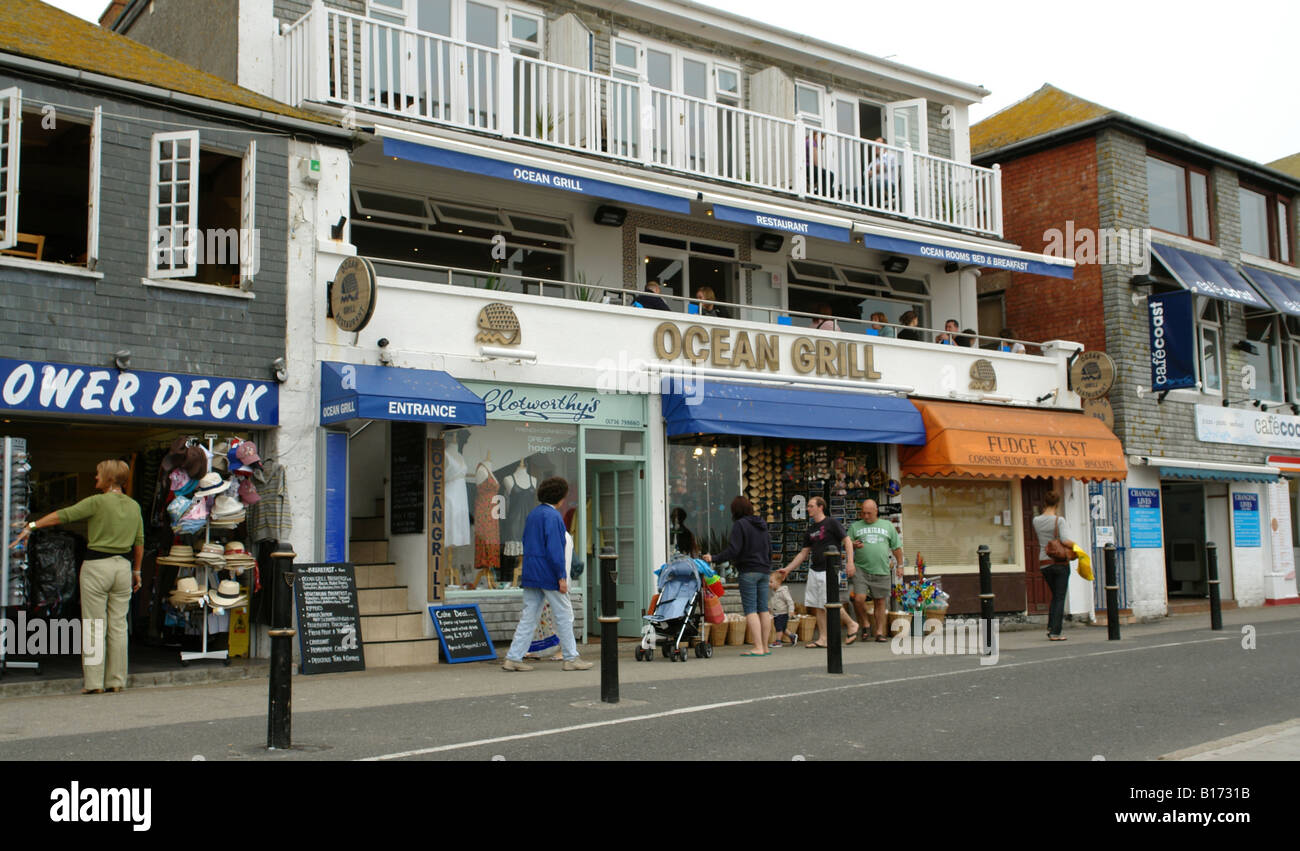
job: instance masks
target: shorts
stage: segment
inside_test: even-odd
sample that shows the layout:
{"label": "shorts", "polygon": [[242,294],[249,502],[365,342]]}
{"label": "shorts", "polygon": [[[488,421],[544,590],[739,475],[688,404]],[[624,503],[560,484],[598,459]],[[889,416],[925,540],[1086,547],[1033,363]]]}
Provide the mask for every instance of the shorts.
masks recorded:
{"label": "shorts", "polygon": [[744,614],[766,613],[769,609],[770,575],[766,572],[744,571],[739,574],[738,582],[742,606]]}
{"label": "shorts", "polygon": [[820,572],[809,569],[807,573],[807,583],[805,587],[804,605],[809,608],[826,608],[827,575],[825,571]]}
{"label": "shorts", "polygon": [[872,599],[888,599],[891,592],[891,575],[887,573],[883,574],[872,574],[858,568],[850,581],[851,592],[859,596],[868,596]]}
{"label": "shorts", "polygon": [[787,614],[774,615],[773,622],[775,632],[779,634],[785,632],[789,617],[789,615]]}

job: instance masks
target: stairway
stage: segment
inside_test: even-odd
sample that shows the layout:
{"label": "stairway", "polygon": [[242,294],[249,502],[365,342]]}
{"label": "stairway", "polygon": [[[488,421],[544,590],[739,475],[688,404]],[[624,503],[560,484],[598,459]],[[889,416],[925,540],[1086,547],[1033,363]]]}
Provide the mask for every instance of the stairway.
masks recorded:
{"label": "stairway", "polygon": [[397,584],[396,564],[390,560],[382,500],[376,500],[376,515],[367,517],[353,517],[350,544],[350,559],[355,568],[362,641],[367,668],[393,667],[434,664],[438,662],[438,643],[436,638],[425,638],[424,619],[428,616],[422,611],[409,609],[407,605],[407,586]]}

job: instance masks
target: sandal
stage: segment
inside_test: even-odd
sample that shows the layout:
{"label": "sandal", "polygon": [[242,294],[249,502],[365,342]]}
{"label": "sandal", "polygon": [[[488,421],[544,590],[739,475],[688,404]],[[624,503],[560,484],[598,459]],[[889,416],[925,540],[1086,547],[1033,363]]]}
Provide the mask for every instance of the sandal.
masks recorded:
{"label": "sandal", "polygon": [[808,649],[826,649],[827,645],[825,644],[813,643],[809,643],[804,646]]}
{"label": "sandal", "polygon": [[858,639],[858,635],[855,631],[855,633],[846,637],[844,641],[844,645],[847,646],[854,644]]}
{"label": "sandal", "polygon": [[80,691],[82,695],[86,695],[103,694],[104,692],[103,688],[97,689],[92,689],[84,688]]}
{"label": "sandal", "polygon": [[111,687],[106,689],[106,692],[111,693],[120,693],[124,691],[124,687]]}
{"label": "sandal", "polygon": [[876,636],[874,639],[875,642],[882,643],[888,642],[889,638],[885,636]]}
{"label": "sandal", "polygon": [[758,653],[750,651],[750,652],[741,653],[740,656],[745,657],[758,657],[771,655],[771,652],[769,651],[765,653]]}
{"label": "sandal", "polygon": [[1064,636],[1059,635],[1055,636],[1049,636],[1049,640],[1054,641],[1064,641],[1069,640]]}

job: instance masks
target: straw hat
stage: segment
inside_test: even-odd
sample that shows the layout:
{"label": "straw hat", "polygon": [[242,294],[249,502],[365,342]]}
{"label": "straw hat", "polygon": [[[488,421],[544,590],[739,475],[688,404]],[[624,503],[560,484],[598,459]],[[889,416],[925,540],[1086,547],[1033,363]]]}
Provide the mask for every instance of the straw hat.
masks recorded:
{"label": "straw hat", "polygon": [[228,488],[228,482],[222,478],[219,473],[213,471],[207,473],[200,479],[196,497],[204,497],[218,494],[224,491]]}
{"label": "straw hat", "polygon": [[197,560],[209,566],[219,568],[225,565],[224,550],[220,544],[210,542],[204,544],[201,550],[196,557]]}
{"label": "straw hat", "polygon": [[240,572],[256,564],[256,560],[246,552],[242,543],[238,541],[230,541],[225,546],[224,556],[226,569],[231,571]]}
{"label": "straw hat", "polygon": [[240,606],[247,603],[247,597],[242,594],[242,590],[238,582],[234,580],[222,580],[217,589],[209,591],[207,596],[210,604],[216,607],[228,608]]}
{"label": "straw hat", "polygon": [[205,596],[205,591],[199,588],[197,581],[192,577],[187,577],[178,580],[176,587],[169,596],[169,601],[172,605],[180,608],[197,603],[203,600]]}
{"label": "straw hat", "polygon": [[166,556],[161,556],[156,559],[156,563],[160,564],[178,566],[191,566],[195,564],[194,550],[188,545],[184,544],[173,544],[170,550]]}

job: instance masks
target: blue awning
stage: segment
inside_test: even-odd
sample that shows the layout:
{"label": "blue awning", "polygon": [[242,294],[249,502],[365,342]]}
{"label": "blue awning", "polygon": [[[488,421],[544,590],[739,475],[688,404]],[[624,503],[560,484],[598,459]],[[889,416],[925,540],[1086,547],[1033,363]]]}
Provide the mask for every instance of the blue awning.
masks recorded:
{"label": "blue awning", "polygon": [[1031,255],[1025,252],[998,249],[972,243],[961,245],[902,238],[873,232],[859,227],[858,232],[864,246],[869,249],[973,266],[1041,275],[1071,280],[1073,276],[1073,266],[1046,255]]}
{"label": "blue awning", "polygon": [[486,423],[486,406],[484,401],[447,373],[439,371],[327,362],[321,362],[321,424],[326,425],[353,419],[368,419],[467,425],[482,425]]}
{"label": "blue awning", "polygon": [[1300,317],[1300,280],[1287,276],[1245,265],[1243,270],[1247,278],[1254,283],[1261,294],[1279,311],[1288,315]]}
{"label": "blue awning", "polygon": [[715,219],[738,223],[760,228],[810,236],[834,241],[847,242],[851,239],[851,223],[846,220],[842,226],[803,217],[794,211],[787,215],[746,208],[714,203],[712,207]]}
{"label": "blue awning", "polygon": [[1161,466],[1159,469],[1161,478],[1174,478],[1198,481],[1233,482],[1274,483],[1280,481],[1280,476],[1266,473],[1256,473],[1222,470],[1212,470]]}
{"label": "blue awning", "polygon": [[1168,270],[1180,286],[1194,293],[1217,299],[1232,301],[1252,307],[1268,309],[1269,305],[1265,300],[1236,268],[1226,261],[1165,245],[1151,244],[1151,252]]}
{"label": "blue awning", "polygon": [[526,157],[512,157],[508,151],[493,151],[492,157],[386,137],[383,141],[383,151],[386,156],[537,186],[547,187],[603,199],[689,214],[691,201],[687,197],[594,178],[576,171],[566,172],[541,167]]}
{"label": "blue awning", "polygon": [[662,402],[668,437],[695,434],[721,434],[852,442],[924,445],[926,434],[920,411],[906,398],[868,394],[728,383],[704,379],[683,387],[679,380],[665,378]]}

